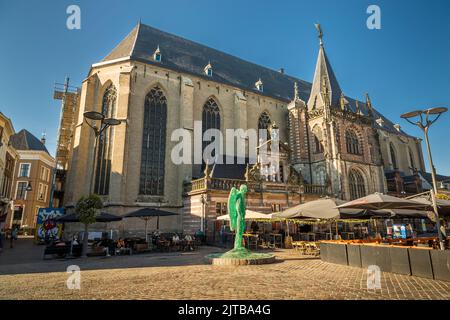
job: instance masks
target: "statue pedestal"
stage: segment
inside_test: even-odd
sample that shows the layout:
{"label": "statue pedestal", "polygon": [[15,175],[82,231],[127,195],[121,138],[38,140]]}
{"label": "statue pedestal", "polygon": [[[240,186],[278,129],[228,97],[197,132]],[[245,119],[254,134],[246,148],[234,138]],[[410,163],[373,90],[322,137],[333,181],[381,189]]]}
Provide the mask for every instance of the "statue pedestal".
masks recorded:
{"label": "statue pedestal", "polygon": [[237,248],[224,253],[216,253],[206,256],[206,260],[213,265],[232,265],[236,266],[245,265],[256,265],[274,263],[276,260],[274,255],[266,253],[255,253],[248,250],[244,248]]}

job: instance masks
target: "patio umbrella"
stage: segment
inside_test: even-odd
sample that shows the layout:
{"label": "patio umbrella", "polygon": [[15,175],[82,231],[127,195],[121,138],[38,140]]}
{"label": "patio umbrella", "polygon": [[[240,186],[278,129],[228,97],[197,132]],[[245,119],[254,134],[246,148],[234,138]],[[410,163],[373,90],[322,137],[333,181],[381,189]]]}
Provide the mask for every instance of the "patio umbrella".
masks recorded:
{"label": "patio umbrella", "polygon": [[380,193],[376,193],[369,195],[337,206],[338,209],[350,208],[359,209],[377,210],[384,209],[425,209],[427,206],[419,202],[402,198],[398,198]]}
{"label": "patio umbrella", "polygon": [[385,209],[381,210],[371,211],[375,214],[386,215],[390,215],[391,218],[428,218],[428,212],[426,211],[410,209]]}
{"label": "patio umbrella", "polygon": [[[100,212],[100,213],[96,215],[96,222],[108,222],[119,221],[123,219],[121,218],[123,217],[104,212]],[[69,213],[55,219],[57,221],[66,223],[69,222],[80,222],[78,215],[74,212],[75,213]]]}
{"label": "patio umbrella", "polygon": [[154,208],[145,207],[145,208],[140,209],[129,213],[124,216],[126,218],[140,218],[144,220],[145,220],[145,236],[147,239],[147,232],[148,220],[149,220],[154,217],[157,217],[157,230],[159,230],[159,217],[162,216],[168,216],[179,215],[176,213],[170,212]]}
{"label": "patio umbrella", "polygon": [[[447,200],[436,198],[436,202],[439,214],[443,216],[450,216],[450,200]],[[418,196],[408,197],[408,199],[415,201],[428,206],[429,211],[433,211],[431,196],[428,192],[427,194],[422,194]]]}
{"label": "patio umbrella", "polygon": [[287,209],[283,211],[275,213],[271,216],[274,218],[295,219],[336,219],[340,218],[341,213],[345,212],[350,213],[357,213],[361,211],[352,209],[339,210],[337,206],[345,203],[345,201],[339,199],[327,197],[312,201],[301,204]]}
{"label": "patio umbrella", "polygon": [[[271,219],[273,215],[274,214],[267,214],[254,211],[250,210],[246,210],[245,219],[246,220],[260,220]],[[230,219],[229,215],[227,214],[225,215],[224,215],[217,217],[217,220],[224,220],[229,221]]]}
{"label": "patio umbrella", "polygon": [[[313,219],[317,220],[328,219],[337,219],[341,217],[342,211],[356,214],[362,210],[349,209],[341,210],[336,208],[337,205],[343,204],[346,202],[339,199],[326,197],[316,200],[304,203],[287,209],[281,212],[273,214],[273,218],[298,219]],[[338,234],[338,226],[336,220],[336,234]],[[331,223],[330,226],[330,235],[331,233]]]}

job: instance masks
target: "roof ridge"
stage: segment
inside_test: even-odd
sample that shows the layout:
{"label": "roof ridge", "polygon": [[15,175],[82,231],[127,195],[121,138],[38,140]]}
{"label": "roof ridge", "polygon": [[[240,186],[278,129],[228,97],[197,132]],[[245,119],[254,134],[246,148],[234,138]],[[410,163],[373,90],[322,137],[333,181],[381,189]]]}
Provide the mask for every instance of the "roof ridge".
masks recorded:
{"label": "roof ridge", "polygon": [[141,27],[141,22],[140,19],[137,25],[137,28],[133,43],[129,56],[132,57],[133,57],[135,47],[139,34]]}
{"label": "roof ridge", "polygon": [[[223,51],[201,43],[193,40],[191,40],[175,34],[167,32],[149,25],[142,23],[141,22],[141,26],[154,30],[161,33],[175,38],[182,41],[191,43],[196,45],[202,47],[212,50],[219,54],[226,55],[233,58],[258,67],[263,68],[278,75],[293,79],[294,80],[303,82],[305,84],[312,84],[311,82],[301,79],[295,76],[284,73],[280,73],[280,72],[276,70],[260,64],[244,59],[232,54]],[[133,51],[135,45],[138,38],[136,33],[135,41],[133,45]]]}

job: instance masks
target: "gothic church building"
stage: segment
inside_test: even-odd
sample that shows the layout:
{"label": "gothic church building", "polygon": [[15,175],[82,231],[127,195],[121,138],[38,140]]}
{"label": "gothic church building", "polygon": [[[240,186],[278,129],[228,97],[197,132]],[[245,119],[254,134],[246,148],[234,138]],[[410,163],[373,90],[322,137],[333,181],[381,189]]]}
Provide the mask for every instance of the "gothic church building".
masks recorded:
{"label": "gothic church building", "polygon": [[[162,229],[177,231],[214,229],[214,218],[225,212],[226,197],[231,186],[247,183],[249,187],[249,208],[265,212],[275,211],[325,195],[333,196],[349,200],[375,192],[388,192],[389,176],[396,184],[403,177],[411,177],[424,170],[420,139],[410,136],[381,114],[372,104],[368,94],[362,101],[346,96],[341,88],[325,51],[321,36],[315,72],[312,83],[251,63],[230,55],[139,23],[103,60],[92,65],[79,93],[77,106],[73,117],[64,205],[70,209],[81,196],[88,194],[90,190],[102,196],[108,213],[124,214],[140,207],[160,207],[179,214],[162,221]],[[276,124],[279,128],[279,139],[283,148],[283,176],[275,182],[250,175],[249,165],[175,165],[171,159],[171,151],[178,141],[171,141],[171,133],[180,127],[192,131],[195,121],[202,121],[202,131],[211,128],[219,129],[225,135],[225,129],[250,129],[267,128]],[[120,119],[120,125],[108,128],[100,138],[96,148],[93,130],[86,124],[83,114],[87,111],[102,112],[106,118]],[[247,143],[238,140],[232,143]]]}

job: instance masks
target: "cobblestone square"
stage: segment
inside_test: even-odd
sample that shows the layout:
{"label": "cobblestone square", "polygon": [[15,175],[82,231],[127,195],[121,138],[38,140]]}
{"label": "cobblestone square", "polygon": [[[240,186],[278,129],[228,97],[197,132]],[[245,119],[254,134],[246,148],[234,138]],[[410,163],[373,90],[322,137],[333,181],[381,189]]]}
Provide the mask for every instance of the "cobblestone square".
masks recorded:
{"label": "cobblestone square", "polygon": [[[318,259],[300,255],[292,250],[276,250],[277,263],[269,265],[233,267],[225,266],[213,266],[206,264],[204,256],[223,249],[212,247],[203,247],[194,252],[174,253],[153,253],[140,255],[63,260],[42,260],[41,253],[42,248],[24,243],[21,239],[15,249],[6,250],[0,257],[0,299],[202,299],[366,299],[450,299],[450,283],[428,279],[382,272],[381,279],[381,290],[367,290],[367,270],[327,263]],[[68,290],[66,283],[69,274],[65,271],[68,265],[78,265],[81,270],[81,290]]]}

